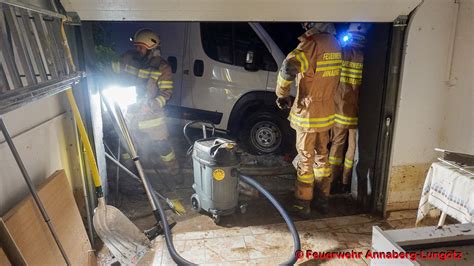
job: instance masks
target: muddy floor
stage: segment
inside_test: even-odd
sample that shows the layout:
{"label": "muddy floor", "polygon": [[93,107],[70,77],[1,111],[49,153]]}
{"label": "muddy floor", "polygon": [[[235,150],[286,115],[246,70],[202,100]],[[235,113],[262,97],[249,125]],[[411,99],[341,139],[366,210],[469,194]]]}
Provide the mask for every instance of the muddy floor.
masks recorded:
{"label": "muddy floor", "polygon": [[[222,217],[217,226],[207,213],[197,213],[192,210],[190,198],[194,192],[192,188],[193,181],[192,158],[186,155],[189,145],[182,132],[182,126],[178,124],[170,125],[170,139],[180,164],[181,172],[185,179],[184,185],[180,187],[173,186],[172,181],[150,169],[145,171],[157,191],[169,198],[180,200],[187,212],[179,217],[170,211],[166,211],[170,217],[178,222],[172,232],[187,232],[223,228],[282,223],[282,219],[270,203],[262,196],[250,196],[241,194],[239,203],[247,205],[246,212],[242,215],[238,209],[234,214]],[[291,203],[293,192],[293,185],[296,177],[294,168],[291,164],[292,156],[286,155],[282,156],[272,155],[255,156],[242,152],[242,170],[250,174],[277,198],[277,199],[285,208]],[[114,165],[108,162],[109,196],[109,204],[113,204],[121,210],[141,229],[151,228],[156,222],[153,216],[142,185],[122,171],[118,171]],[[354,202],[349,195],[337,195],[330,198],[330,212],[324,215],[313,211],[312,219],[351,215],[359,213]],[[112,144],[117,143],[116,135],[109,134],[107,141],[111,152],[117,151],[117,146]],[[202,132],[198,130],[191,130],[191,138],[198,139]],[[220,134],[223,138],[227,136]]]}

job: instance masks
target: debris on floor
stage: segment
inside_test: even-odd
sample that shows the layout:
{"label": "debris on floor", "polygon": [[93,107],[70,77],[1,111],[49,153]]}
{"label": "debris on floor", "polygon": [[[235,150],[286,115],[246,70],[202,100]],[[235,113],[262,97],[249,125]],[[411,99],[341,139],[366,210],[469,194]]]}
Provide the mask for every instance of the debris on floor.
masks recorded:
{"label": "debris on floor", "polygon": [[[174,232],[173,236],[175,247],[180,254],[187,260],[197,263],[207,265],[275,265],[286,260],[292,251],[292,240],[285,223],[261,225],[203,230]],[[301,221],[295,223],[301,238],[302,250],[310,250],[320,252],[366,252],[370,249],[371,243],[372,226],[376,225],[384,229],[397,229],[414,226],[416,218],[416,210],[393,212],[385,219],[365,214]],[[153,241],[153,248],[140,261],[139,265],[175,265],[168,252],[162,235]],[[297,263],[303,265],[321,264],[326,265],[369,265],[370,261],[362,259],[336,259],[317,261],[301,258]],[[436,220],[428,220],[425,224],[433,224]]]}
{"label": "debris on floor", "polygon": [[[146,171],[156,190],[170,198],[180,200],[186,210],[186,215],[179,216],[169,210],[167,212],[168,216],[177,221],[177,225],[172,229],[175,247],[185,259],[199,264],[240,265],[274,265],[285,261],[293,251],[291,235],[279,214],[268,201],[244,185],[241,189],[240,201],[247,204],[247,210],[245,214],[236,213],[222,218],[216,225],[210,216],[202,213],[197,213],[192,210],[190,198],[194,192],[192,188],[193,178],[192,162],[190,156],[185,156],[188,146],[178,135],[171,139],[186,183],[182,186],[168,189],[163,178],[152,170]],[[301,238],[302,250],[312,250],[320,252],[339,251],[365,251],[370,250],[372,226],[376,225],[385,229],[393,229],[406,226],[413,227],[417,211],[408,211],[391,214],[387,220],[361,213],[352,197],[348,194],[332,195],[330,201],[330,212],[324,215],[313,211],[310,220],[294,220]],[[288,156],[266,155],[259,156],[242,153],[242,162],[241,171],[253,177],[285,206],[292,202],[295,177],[295,171]],[[123,173],[109,179],[109,187],[114,188],[116,193],[111,193],[113,200],[126,215],[142,230],[150,229],[156,222],[153,216],[144,191],[140,184]],[[152,249],[140,260],[140,265],[174,265],[166,247],[163,236],[159,236],[153,242]],[[351,261],[324,260],[317,263],[340,265],[342,263],[352,265],[367,265],[368,261],[362,259]],[[99,262],[107,264],[114,260],[101,250]],[[306,265],[316,263],[302,259],[297,262]]]}

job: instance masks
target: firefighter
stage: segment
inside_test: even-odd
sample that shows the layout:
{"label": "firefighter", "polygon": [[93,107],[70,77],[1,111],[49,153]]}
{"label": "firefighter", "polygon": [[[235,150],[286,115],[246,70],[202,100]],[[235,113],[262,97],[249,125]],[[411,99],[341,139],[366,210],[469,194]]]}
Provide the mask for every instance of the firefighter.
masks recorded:
{"label": "firefighter", "polygon": [[328,160],[328,152],[329,132],[334,123],[335,108],[334,103],[334,94],[339,81],[341,64],[341,48],[335,36],[335,26],[331,23],[303,23],[303,28],[307,31],[299,37],[300,43],[286,58],[283,62],[279,72],[276,91],[278,108],[282,109],[291,105],[290,90],[291,83],[296,79],[297,91],[296,97],[289,114],[289,119],[291,127],[296,130],[296,148],[298,153],[296,166],[297,172],[297,178],[295,186],[295,201],[291,209],[296,215],[307,218],[311,210],[310,204],[313,199],[315,180],[319,197],[316,207],[323,211],[327,211],[327,199],[329,195],[331,180],[331,170]]}
{"label": "firefighter", "polygon": [[132,82],[136,87],[136,92],[137,102],[127,108],[127,112],[126,116],[127,122],[131,128],[132,135],[137,143],[139,153],[144,160],[156,171],[160,173],[164,173],[172,178],[175,184],[181,185],[184,180],[182,175],[180,175],[178,162],[175,153],[168,140],[169,135],[165,121],[164,107],[172,95],[173,90],[172,71],[169,63],[160,56],[160,40],[159,36],[149,29],[140,29],[135,34],[132,41],[136,49],[128,51],[121,56],[120,62],[112,62],[113,73],[119,74],[121,79],[125,78],[128,82]]}
{"label": "firefighter", "polygon": [[[370,24],[362,23],[352,23],[349,27],[348,32],[342,41],[343,46],[342,51],[342,65],[339,85],[336,91],[335,98],[336,111],[335,116],[335,124],[332,130],[332,145],[330,151],[329,162],[331,165],[333,177],[336,186],[336,190],[346,193],[350,192],[350,184],[356,145],[356,133],[358,122],[358,98],[362,80],[363,62],[364,58],[362,50],[365,42],[365,36]],[[346,144],[347,142],[347,150],[344,155]],[[342,174],[342,186],[340,187]]]}

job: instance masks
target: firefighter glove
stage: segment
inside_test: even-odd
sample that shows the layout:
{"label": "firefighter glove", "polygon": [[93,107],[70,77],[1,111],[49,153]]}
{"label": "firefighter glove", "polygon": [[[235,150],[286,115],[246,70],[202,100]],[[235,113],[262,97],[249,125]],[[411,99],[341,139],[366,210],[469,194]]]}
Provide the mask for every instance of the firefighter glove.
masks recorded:
{"label": "firefighter glove", "polygon": [[284,109],[289,109],[291,106],[292,102],[290,97],[286,97],[282,98],[277,98],[276,103],[279,109],[283,110]]}

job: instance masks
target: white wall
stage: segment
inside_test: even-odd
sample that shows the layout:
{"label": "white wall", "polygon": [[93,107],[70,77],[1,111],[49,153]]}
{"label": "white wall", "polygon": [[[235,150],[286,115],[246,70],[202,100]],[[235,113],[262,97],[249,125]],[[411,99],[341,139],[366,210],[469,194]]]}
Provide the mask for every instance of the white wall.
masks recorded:
{"label": "white wall", "polygon": [[474,78],[473,80],[474,71],[474,0],[460,0],[460,5],[457,22],[456,32],[454,40],[454,53],[452,59],[452,67],[450,75],[450,80],[446,89],[446,101],[444,117],[442,125],[443,129],[442,132],[441,147],[450,150],[464,152],[474,154],[474,92]]}
{"label": "white wall", "polygon": [[[65,112],[64,95],[61,94],[38,101],[15,110],[2,116],[8,130],[28,173],[35,184],[39,184],[56,170],[65,169],[70,180],[72,175],[77,176],[79,166],[73,158],[78,157],[75,143],[73,122],[69,114]],[[29,193],[26,184],[7,144],[4,140],[3,134],[0,134],[0,216],[11,208]]]}
{"label": "white wall", "polygon": [[446,84],[447,78],[447,65],[450,49],[450,38],[453,28],[454,0],[425,0],[416,12],[408,28],[407,44],[399,97],[398,114],[397,113],[393,147],[392,166],[427,163],[436,158],[433,149],[440,146],[442,137],[443,121],[446,111],[445,107],[447,94]]}
{"label": "white wall", "polygon": [[[386,210],[409,209],[417,209],[422,188],[428,168],[438,155],[433,149],[437,147],[463,152],[474,153],[474,117],[473,104],[474,100],[473,89],[473,56],[474,52],[473,39],[473,0],[457,0],[458,5],[452,0],[425,0],[416,12],[410,24],[407,42],[396,125],[393,147],[392,165],[389,178]],[[456,19],[456,10],[460,10]]]}

